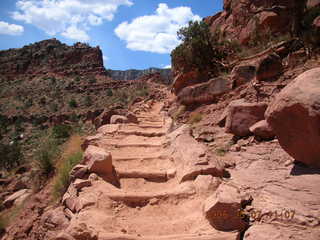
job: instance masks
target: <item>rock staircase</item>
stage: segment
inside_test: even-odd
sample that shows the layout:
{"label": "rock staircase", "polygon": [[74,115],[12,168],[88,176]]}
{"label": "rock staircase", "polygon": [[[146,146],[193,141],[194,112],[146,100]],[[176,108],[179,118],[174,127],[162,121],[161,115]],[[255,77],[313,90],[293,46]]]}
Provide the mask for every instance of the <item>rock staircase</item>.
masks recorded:
{"label": "rock staircase", "polygon": [[[98,134],[90,144],[97,146],[111,152],[113,165],[119,181],[119,187],[116,187],[99,177],[94,179],[90,176],[92,186],[82,188],[77,195],[82,203],[82,209],[71,215],[71,222],[65,233],[60,234],[58,239],[67,239],[61,235],[73,233],[80,226],[93,232],[85,239],[112,240],[230,240],[237,240],[238,233],[231,232],[220,232],[215,230],[204,217],[203,210],[203,202],[215,189],[204,186],[210,183],[213,177],[209,176],[199,176],[199,180],[206,183],[201,184],[196,181],[180,182],[177,176],[180,166],[167,149],[168,141],[167,135],[172,121],[161,111],[163,104],[153,103],[144,111],[137,111],[138,124],[112,124],[103,126],[98,130]],[[76,239],[75,235],[70,234]]]}

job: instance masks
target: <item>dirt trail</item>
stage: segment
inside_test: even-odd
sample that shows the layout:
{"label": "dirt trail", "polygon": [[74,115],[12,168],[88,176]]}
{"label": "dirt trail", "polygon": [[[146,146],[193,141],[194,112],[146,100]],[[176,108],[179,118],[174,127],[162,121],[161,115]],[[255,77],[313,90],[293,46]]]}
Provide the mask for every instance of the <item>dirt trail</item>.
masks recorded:
{"label": "dirt trail", "polygon": [[90,204],[82,210],[71,220],[71,226],[85,223],[88,227],[97,231],[99,240],[124,239],[122,240],[146,239],[203,240],[207,239],[213,240],[236,239],[236,233],[226,233],[218,232],[212,228],[205,218],[202,209],[204,200],[211,194],[214,189],[203,189],[191,181],[180,184],[175,174],[177,170],[175,160],[171,157],[166,148],[167,142],[167,134],[171,124],[171,119],[165,116],[165,112],[161,112],[164,103],[157,102],[148,105],[149,109],[144,106],[136,110],[139,124],[106,125],[99,129],[97,133],[104,135],[94,144],[111,152],[113,160],[113,164],[120,179],[120,189],[102,180],[93,181],[92,186],[87,188],[83,188],[79,195],[82,200]]}

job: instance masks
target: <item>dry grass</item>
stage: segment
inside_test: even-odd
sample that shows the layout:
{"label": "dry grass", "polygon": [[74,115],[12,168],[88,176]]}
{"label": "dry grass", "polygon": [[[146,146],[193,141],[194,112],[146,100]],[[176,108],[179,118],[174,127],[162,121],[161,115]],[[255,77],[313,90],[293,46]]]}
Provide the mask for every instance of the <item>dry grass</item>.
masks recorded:
{"label": "dry grass", "polygon": [[70,138],[65,144],[63,147],[61,156],[57,164],[57,173],[53,180],[53,191],[52,191],[54,199],[59,199],[64,193],[70,183],[69,178],[69,174],[72,168],[79,163],[82,159],[82,155],[83,155],[81,147],[82,141],[83,143],[83,138],[78,135],[74,135],[70,137]]}
{"label": "dry grass", "polygon": [[192,124],[190,125],[197,123],[201,121],[203,117],[201,113],[194,112],[196,113],[191,113],[188,121],[188,124]]}

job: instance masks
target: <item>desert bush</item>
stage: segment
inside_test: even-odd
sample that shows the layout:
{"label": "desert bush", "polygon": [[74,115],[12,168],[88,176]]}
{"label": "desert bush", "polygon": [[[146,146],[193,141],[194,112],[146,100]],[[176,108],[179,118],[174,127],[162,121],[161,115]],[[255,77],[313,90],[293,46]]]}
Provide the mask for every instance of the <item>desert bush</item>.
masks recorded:
{"label": "desert bush", "polygon": [[52,128],[52,133],[53,137],[59,139],[68,138],[70,135],[72,131],[72,127],[68,125],[57,125]]}
{"label": "desert bush", "polygon": [[35,161],[36,167],[40,170],[41,176],[48,177],[52,174],[55,169],[55,161],[59,153],[59,149],[57,141],[49,137],[40,145],[40,146],[38,150],[35,153]]}
{"label": "desert bush", "polygon": [[30,108],[33,104],[33,103],[32,99],[27,99],[25,103],[24,104],[24,108]]}
{"label": "desert bush", "polygon": [[14,142],[13,144],[0,144],[0,157],[1,155],[0,162],[0,169],[6,170],[9,171],[14,168],[18,167],[23,161],[23,154],[22,154],[20,145],[18,143]]}
{"label": "desert bush", "polygon": [[71,170],[75,165],[79,164],[82,159],[83,152],[77,152],[64,159],[64,160],[61,165],[58,169],[57,177],[54,184],[53,195],[57,198],[61,197],[67,189],[70,183],[70,178],[69,174]]}
{"label": "desert bush", "polygon": [[113,97],[113,92],[111,88],[108,88],[106,92],[107,96],[111,97],[112,95]]}
{"label": "desert bush", "polygon": [[78,106],[78,105],[75,99],[73,97],[69,102],[69,107],[73,108],[77,108]]}

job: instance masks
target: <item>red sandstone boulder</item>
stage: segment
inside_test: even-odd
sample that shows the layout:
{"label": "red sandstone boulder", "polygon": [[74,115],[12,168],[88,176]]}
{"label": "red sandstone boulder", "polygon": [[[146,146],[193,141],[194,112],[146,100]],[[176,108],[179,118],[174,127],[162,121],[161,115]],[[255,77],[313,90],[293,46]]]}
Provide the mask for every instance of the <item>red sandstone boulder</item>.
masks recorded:
{"label": "red sandstone boulder", "polygon": [[267,103],[246,103],[238,100],[230,103],[228,107],[228,112],[226,122],[226,132],[231,133],[235,135],[240,137],[244,137],[250,135],[251,133],[249,129],[252,125],[264,119],[264,114],[267,107]]}
{"label": "red sandstone boulder", "polygon": [[256,71],[256,79],[259,81],[267,81],[279,75],[283,72],[283,67],[281,58],[278,55],[274,54],[270,54],[270,55],[260,58],[255,65],[257,66]]}
{"label": "red sandstone boulder", "polygon": [[295,159],[309,165],[320,167],[320,68],[315,68],[304,73],[299,76],[279,93],[279,94],[270,105],[266,113],[266,118],[276,135],[281,146]]}
{"label": "red sandstone boulder", "polygon": [[209,81],[204,83],[200,83],[192,86],[186,87],[178,94],[178,100],[181,104],[186,105],[197,103],[199,104],[208,103],[218,99],[220,96],[227,92],[231,90],[231,85],[229,79],[222,78],[220,77],[221,78],[216,78],[212,79]]}
{"label": "red sandstone boulder", "polygon": [[231,73],[231,80],[233,88],[238,87],[255,79],[258,81],[269,81],[278,76],[283,72],[283,67],[281,58],[275,54],[269,54],[271,55],[266,55],[250,61],[245,62],[240,65],[234,67]]}
{"label": "red sandstone boulder", "polygon": [[89,145],[84,154],[84,160],[88,167],[89,172],[104,174],[108,174],[112,173],[113,169],[112,162],[112,157],[110,152],[108,152],[101,148],[95,146]]}
{"label": "red sandstone boulder", "polygon": [[102,126],[108,124],[110,124],[111,117],[114,115],[120,114],[119,113],[119,112],[115,110],[106,110],[102,112],[98,117],[94,118],[93,122],[95,126],[96,130],[97,129]]}
{"label": "red sandstone boulder", "polygon": [[241,205],[241,200],[240,193],[238,189],[232,186],[227,185],[223,184],[225,185],[220,185],[215,194],[208,198],[205,203],[204,208],[205,215],[206,217],[214,228],[220,231],[233,231],[237,230],[240,231],[246,229],[247,223],[242,219],[240,215]]}
{"label": "red sandstone boulder", "polygon": [[196,69],[195,71],[191,71],[183,73],[178,74],[174,79],[173,84],[173,89],[176,94],[180,92],[183,88],[202,82],[204,82],[207,80],[206,76],[198,71]]}
{"label": "red sandstone boulder", "polygon": [[264,140],[269,140],[274,138],[275,136],[275,135],[271,128],[267,122],[266,120],[263,120],[258,122],[249,128],[250,131],[257,137]]}
{"label": "red sandstone boulder", "polygon": [[233,68],[232,72],[231,73],[231,79],[233,87],[233,88],[238,87],[244,84],[249,82],[255,78],[256,68],[254,65],[248,64],[244,64],[246,65],[239,65]]}

